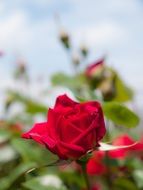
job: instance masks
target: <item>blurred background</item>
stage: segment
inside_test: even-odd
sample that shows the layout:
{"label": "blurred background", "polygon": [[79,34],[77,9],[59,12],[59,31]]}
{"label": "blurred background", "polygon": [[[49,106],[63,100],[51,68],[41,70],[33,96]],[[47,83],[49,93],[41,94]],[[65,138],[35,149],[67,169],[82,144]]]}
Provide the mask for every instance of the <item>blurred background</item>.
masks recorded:
{"label": "blurred background", "polygon": [[142,112],[143,88],[142,86],[143,78],[142,72],[143,68],[142,59],[143,61],[143,24],[142,20],[143,16],[143,4],[142,0],[109,0],[108,2],[105,0],[95,0],[97,1],[81,0],[63,0],[59,1],[53,0],[33,0],[29,1],[21,0],[0,0],[0,53],[1,51],[0,63],[1,67],[0,72],[0,98],[1,106],[3,101],[2,92],[7,87],[14,87],[15,84],[11,78],[11,74],[14,69],[17,59],[23,59],[26,63],[32,80],[38,77],[46,78],[45,79],[47,83],[53,72],[62,71],[70,74],[69,60],[59,43],[59,30],[67,30],[72,37],[72,44],[74,44],[75,49],[78,48],[79,44],[86,44],[91,51],[85,64],[93,62],[98,57],[105,55],[108,65],[113,67],[118,70],[123,79],[135,90],[137,105],[140,112]]}
{"label": "blurred background", "polygon": [[95,150],[92,154],[86,154],[87,158],[84,160],[90,183],[92,190],[143,190],[143,121],[142,117],[143,111],[143,66],[142,62],[143,58],[143,0],[59,0],[0,0],[0,190],[45,190],[52,186],[51,190],[87,190],[82,171],[78,164],[74,162],[66,166],[50,167],[42,167],[54,161],[57,161],[58,157],[54,155],[49,151],[32,141],[27,141],[21,138],[21,134],[31,128],[35,122],[42,122],[47,120],[47,110],[54,104],[56,97],[66,92],[72,98],[80,102],[92,100],[97,100],[101,102],[106,123],[107,133],[102,141],[117,146],[124,145],[128,147],[120,151],[99,151]]}

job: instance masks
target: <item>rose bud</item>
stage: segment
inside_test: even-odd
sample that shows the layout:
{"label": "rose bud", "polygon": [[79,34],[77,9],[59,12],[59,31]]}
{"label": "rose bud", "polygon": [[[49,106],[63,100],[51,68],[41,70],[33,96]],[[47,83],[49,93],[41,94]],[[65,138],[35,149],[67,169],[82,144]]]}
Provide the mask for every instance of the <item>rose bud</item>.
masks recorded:
{"label": "rose bud", "polygon": [[60,159],[78,159],[82,156],[84,156],[87,152],[92,150],[99,146],[99,141],[102,139],[106,132],[103,114],[100,104],[96,101],[92,101],[81,103],[76,102],[72,100],[66,95],[62,95],[57,98],[54,108],[50,108],[48,112],[48,121],[41,123],[36,123],[32,129],[26,133],[22,135],[23,138],[32,139],[37,142],[44,145],[53,153],[58,155]]}
{"label": "rose bud", "polygon": [[74,53],[72,57],[73,64],[76,66],[78,66],[80,63],[80,58],[79,54],[75,53]]}
{"label": "rose bud", "polygon": [[101,59],[92,64],[87,67],[85,71],[85,75],[87,78],[87,80],[91,88],[94,89],[98,88],[99,84],[103,81],[104,77],[105,68],[104,61],[105,63],[104,58]]}
{"label": "rose bud", "polygon": [[70,41],[69,36],[63,29],[60,33],[60,39],[62,43],[65,47],[65,48],[69,49],[70,47]]}
{"label": "rose bud", "polygon": [[6,100],[5,103],[5,110],[7,111],[13,102],[14,101],[14,97],[11,95],[9,95]]}
{"label": "rose bud", "polygon": [[19,70],[20,74],[22,74],[26,72],[26,62],[23,58],[19,58],[16,62],[18,70]]}
{"label": "rose bud", "polygon": [[116,81],[116,76],[112,75],[114,76],[108,77],[110,78],[105,78],[105,80],[101,81],[101,82],[98,86],[98,87],[101,91],[104,99],[105,101],[109,101],[113,99],[116,95],[116,90],[117,92],[115,83]]}
{"label": "rose bud", "polygon": [[92,64],[87,67],[86,72],[86,76],[90,78],[99,77],[100,77],[100,76],[102,73],[103,72],[105,59],[103,58],[99,60]]}
{"label": "rose bud", "polygon": [[88,48],[84,45],[83,44],[80,48],[81,53],[85,58],[88,54]]}
{"label": "rose bud", "polygon": [[26,72],[26,68],[25,64],[22,64],[22,62],[19,66],[20,73],[22,73],[22,74]]}

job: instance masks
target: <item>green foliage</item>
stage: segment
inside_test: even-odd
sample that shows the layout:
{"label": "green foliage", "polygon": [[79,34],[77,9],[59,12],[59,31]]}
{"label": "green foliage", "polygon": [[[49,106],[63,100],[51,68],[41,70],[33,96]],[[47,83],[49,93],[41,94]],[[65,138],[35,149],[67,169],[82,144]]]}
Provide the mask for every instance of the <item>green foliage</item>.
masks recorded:
{"label": "green foliage", "polygon": [[79,175],[79,173],[76,173],[72,171],[68,172],[64,172],[64,171],[60,173],[61,180],[62,178],[64,182],[69,186],[75,185],[79,187],[81,189],[85,188],[86,186],[84,179],[82,175]]}
{"label": "green foliage", "polygon": [[10,139],[11,135],[10,131],[3,129],[5,128],[0,128],[0,143],[6,142]]}
{"label": "green foliage", "polygon": [[120,178],[119,178],[115,180],[114,179],[115,190],[140,190],[138,188],[132,180],[133,179],[127,179],[122,177]]}
{"label": "green foliage", "polygon": [[21,164],[11,171],[10,172],[8,176],[1,179],[0,180],[0,190],[11,190],[9,189],[13,190],[18,188],[15,187],[19,185],[18,181],[20,181],[20,184],[24,179],[25,173],[31,168],[35,167],[35,163],[21,163]]}
{"label": "green foliage", "polygon": [[69,88],[74,94],[77,99],[82,102],[82,101],[86,101],[90,99],[94,99],[92,100],[98,99],[98,98],[95,93],[91,90],[89,86],[86,78],[84,74],[79,74],[75,76],[69,76],[62,73],[60,73],[53,75],[53,76],[51,80],[53,85],[58,86],[63,86]]}
{"label": "green foliage", "polygon": [[25,108],[26,113],[28,113],[32,115],[36,115],[34,114],[39,113],[45,114],[47,111],[47,107],[35,101],[30,99],[30,98],[23,95],[17,92],[10,91],[8,92],[9,96],[8,100],[11,100],[7,102],[9,103],[5,105],[8,105],[4,108],[8,109],[10,105],[11,106],[14,103],[18,102],[23,104]]}
{"label": "green foliage", "polygon": [[63,73],[58,73],[54,75],[53,75],[51,80],[53,85],[55,85],[64,86],[70,88],[72,90],[77,90],[79,89],[80,91],[81,86],[85,84],[86,80],[86,77],[85,79],[84,75],[69,76]]}
{"label": "green foliage", "polygon": [[12,140],[12,144],[14,148],[15,148],[22,158],[24,162],[33,162],[42,164],[47,163],[51,161],[51,159],[53,159],[57,160],[57,158],[51,154],[48,150],[46,150],[34,143],[30,143],[30,141],[26,141],[25,139],[20,139],[16,138]]}
{"label": "green foliage", "polygon": [[26,109],[26,112],[35,115],[33,114],[40,113],[44,113],[44,115],[47,111],[47,107],[38,103],[37,103],[33,101],[29,101],[31,100],[27,101],[25,105]]}
{"label": "green foliage", "polygon": [[41,156],[41,148],[40,150],[37,146],[33,148],[32,144],[23,139],[20,139],[16,138],[18,139],[13,139],[12,142],[13,147],[14,147],[21,156],[22,158],[25,162],[32,161],[36,161],[40,160]]}
{"label": "green foliage", "polygon": [[44,182],[42,178],[43,177],[47,177],[48,179],[48,176],[50,177],[50,175],[48,175],[45,176],[37,177],[30,180],[27,180],[24,184],[23,182],[23,186],[27,188],[29,190],[66,190],[66,188],[62,183],[61,186],[58,188],[53,185],[54,186],[50,185],[51,183],[51,182],[54,183],[56,182],[52,181],[51,180],[49,185],[48,184],[46,181],[46,178]]}
{"label": "green foliage", "polygon": [[116,72],[115,83],[116,91],[116,95],[114,99],[114,101],[120,102],[124,102],[129,101],[133,98],[133,91],[128,87],[127,87],[117,74]]}
{"label": "green foliage", "polygon": [[131,128],[136,127],[139,123],[139,117],[132,111],[123,105],[119,103],[115,102],[110,102],[106,103],[103,103],[103,110],[106,117],[114,123],[118,125],[128,127],[126,128]]}
{"label": "green foliage", "polygon": [[143,171],[140,169],[136,170],[133,172],[133,174],[134,178],[139,188],[143,188]]}

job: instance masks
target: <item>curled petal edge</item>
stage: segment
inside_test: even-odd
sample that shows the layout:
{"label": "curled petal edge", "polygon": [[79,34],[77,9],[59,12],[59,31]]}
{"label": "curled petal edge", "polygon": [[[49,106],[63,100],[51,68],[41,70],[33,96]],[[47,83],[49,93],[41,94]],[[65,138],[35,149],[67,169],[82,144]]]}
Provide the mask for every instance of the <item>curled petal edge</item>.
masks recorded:
{"label": "curled petal edge", "polygon": [[139,142],[138,141],[130,145],[126,145],[116,146],[109,144],[100,142],[99,144],[101,146],[97,148],[99,149],[97,150],[104,151],[117,150],[122,149],[131,148],[138,144]]}

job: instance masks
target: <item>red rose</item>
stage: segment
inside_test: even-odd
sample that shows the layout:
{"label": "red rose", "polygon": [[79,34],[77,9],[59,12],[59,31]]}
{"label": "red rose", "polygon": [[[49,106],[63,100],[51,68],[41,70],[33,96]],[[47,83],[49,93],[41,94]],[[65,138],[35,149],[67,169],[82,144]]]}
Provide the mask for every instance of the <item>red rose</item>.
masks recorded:
{"label": "red rose", "polygon": [[102,59],[101,59],[94,63],[88,66],[86,70],[86,75],[89,77],[93,77],[97,75],[97,77],[99,73],[99,76],[101,72],[102,72],[105,60],[104,59],[103,57]]}
{"label": "red rose", "polygon": [[103,164],[103,160],[105,156],[105,152],[103,151],[95,151],[93,157],[90,158],[88,162],[86,167],[87,169],[87,173],[90,175],[101,175],[105,173],[106,171],[106,167],[104,163]]}
{"label": "red rose", "polygon": [[103,115],[101,107],[99,103],[95,101],[93,101],[82,103],[78,103],[72,100],[65,95],[62,95],[57,98],[55,105],[53,109],[50,108],[48,112],[48,121],[43,123],[39,123],[35,124],[33,128],[28,132],[22,135],[23,138],[33,139],[33,140],[44,145],[52,152],[57,155],[62,159],[66,159],[70,158],[72,159],[76,159],[87,153],[87,151],[94,149],[97,146],[99,146],[98,142],[102,139],[106,132]]}

